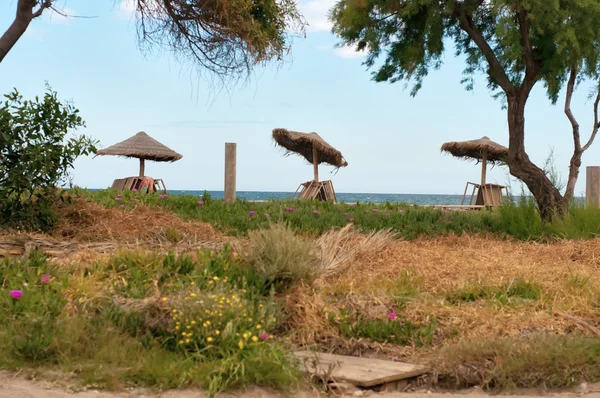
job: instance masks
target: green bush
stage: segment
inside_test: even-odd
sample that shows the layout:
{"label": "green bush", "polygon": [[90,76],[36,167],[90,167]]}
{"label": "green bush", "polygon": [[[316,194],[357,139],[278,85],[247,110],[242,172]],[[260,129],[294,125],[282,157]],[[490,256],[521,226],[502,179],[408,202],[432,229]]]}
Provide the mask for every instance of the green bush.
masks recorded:
{"label": "green bush", "polygon": [[95,142],[84,136],[67,138],[68,131],[86,126],[76,110],[71,104],[62,104],[58,99],[56,93],[49,88],[42,100],[37,97],[33,101],[25,100],[16,90],[5,96],[6,100],[0,107],[0,225],[29,229],[40,229],[45,230],[51,227],[56,220],[53,210],[54,203],[61,198],[57,187],[68,182],[68,174],[75,160],[80,156],[95,152]]}

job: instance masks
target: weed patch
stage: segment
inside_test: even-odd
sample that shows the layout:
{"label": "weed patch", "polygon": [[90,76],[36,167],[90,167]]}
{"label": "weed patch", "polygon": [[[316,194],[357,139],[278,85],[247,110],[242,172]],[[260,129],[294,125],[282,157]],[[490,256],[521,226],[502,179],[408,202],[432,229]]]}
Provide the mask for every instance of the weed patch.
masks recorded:
{"label": "weed patch", "polygon": [[505,286],[485,286],[478,284],[472,284],[458,290],[450,292],[446,296],[446,300],[453,304],[458,304],[462,302],[474,302],[480,300],[494,300],[505,305],[516,299],[529,300],[535,301],[540,299],[541,293],[541,289],[538,285],[518,279],[514,279]]}

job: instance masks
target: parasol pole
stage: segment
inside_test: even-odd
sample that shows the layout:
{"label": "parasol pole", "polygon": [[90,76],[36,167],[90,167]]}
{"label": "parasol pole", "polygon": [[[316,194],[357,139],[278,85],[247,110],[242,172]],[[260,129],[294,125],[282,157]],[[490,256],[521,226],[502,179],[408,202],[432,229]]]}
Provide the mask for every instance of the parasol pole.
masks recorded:
{"label": "parasol pole", "polygon": [[313,157],[314,177],[314,181],[318,183],[319,182],[318,169],[318,159],[317,148],[316,150],[315,145],[313,142],[312,149]]}
{"label": "parasol pole", "polygon": [[481,184],[482,188],[486,183],[486,179],[487,159],[487,151],[484,150],[482,153],[482,167]]}
{"label": "parasol pole", "polygon": [[144,158],[140,158],[140,170],[139,175],[140,177],[144,177],[145,169],[145,160]]}

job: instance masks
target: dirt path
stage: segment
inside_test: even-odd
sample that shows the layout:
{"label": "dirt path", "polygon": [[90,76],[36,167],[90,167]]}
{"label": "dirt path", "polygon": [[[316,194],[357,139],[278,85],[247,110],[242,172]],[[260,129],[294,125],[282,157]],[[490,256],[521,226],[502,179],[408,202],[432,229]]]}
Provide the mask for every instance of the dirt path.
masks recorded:
{"label": "dirt path", "polygon": [[[135,390],[124,392],[106,392],[94,390],[74,393],[62,389],[52,382],[27,380],[4,372],[0,372],[0,398],[160,398],[204,398],[208,396],[202,391],[190,389],[184,390],[175,390],[157,394],[142,390]],[[360,396],[364,397],[409,398],[485,398],[490,396],[477,389],[471,389],[458,392],[449,393],[441,392],[387,393],[377,393],[370,391],[362,391],[346,394],[345,397]],[[219,394],[218,398],[288,398],[292,396],[296,398],[309,398],[319,396],[316,392],[308,391],[300,391],[285,395],[267,389],[251,388],[242,392]],[[587,385],[578,392],[564,393],[547,393],[532,390],[519,392],[522,395],[511,395],[510,398],[538,398],[542,396],[550,396],[559,398],[600,398],[600,384]],[[340,397],[333,395],[320,395],[324,397]]]}

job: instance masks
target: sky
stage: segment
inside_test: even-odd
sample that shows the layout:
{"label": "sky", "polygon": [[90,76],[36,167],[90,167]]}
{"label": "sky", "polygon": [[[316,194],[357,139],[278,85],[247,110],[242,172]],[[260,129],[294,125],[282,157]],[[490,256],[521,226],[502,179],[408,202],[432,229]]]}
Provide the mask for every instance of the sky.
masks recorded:
{"label": "sky", "polygon": [[[374,83],[364,64],[364,55],[347,48],[333,48],[338,40],[330,31],[327,12],[336,0],[301,0],[298,6],[308,23],[306,38],[294,38],[291,53],[284,64],[257,69],[249,82],[226,90],[218,90],[206,79],[200,78],[190,63],[182,63],[167,53],[142,54],[138,47],[134,18],[127,4],[117,1],[61,0],[57,5],[67,14],[95,18],[65,18],[55,13],[46,13],[33,24],[0,65],[0,94],[16,88],[27,98],[44,94],[46,80],[63,100],[72,100],[88,126],[79,131],[100,141],[99,148],[107,147],[143,131],[184,156],[175,163],[146,162],[146,175],[163,179],[169,189],[194,190],[222,190],[224,183],[224,150],[226,142],[237,142],[237,189],[241,191],[295,191],[300,183],[312,179],[313,168],[298,156],[285,157],[272,141],[271,131],[276,128],[318,133],[333,146],[340,150],[350,165],[335,172],[332,167],[321,165],[320,179],[332,179],[337,192],[429,194],[462,194],[467,181],[479,182],[480,166],[440,153],[443,142],[475,139],[484,136],[508,146],[506,114],[499,101],[493,99],[482,76],[476,80],[474,91],[467,92],[460,83],[464,62],[449,50],[441,69],[429,73],[421,91],[413,98],[403,83]],[[542,85],[533,90],[526,111],[526,149],[533,161],[541,166],[553,147],[558,169],[566,180],[573,145],[570,125],[562,110],[564,97],[554,106],[546,98]],[[137,175],[139,163],[136,159],[101,156],[78,159],[73,172],[74,184],[89,188],[106,188],[117,178]],[[582,141],[586,141],[593,125],[592,103],[584,86],[575,93],[573,110],[581,125]],[[585,166],[600,165],[600,145],[599,141],[585,152],[576,194],[585,191]],[[0,3],[0,31],[9,27],[16,9],[16,0],[7,0]],[[488,182],[504,184],[509,180],[508,170],[501,166],[488,171]],[[521,188],[513,182],[514,191]]]}

